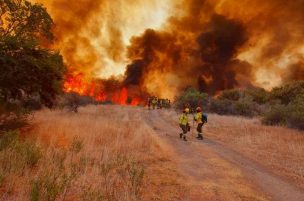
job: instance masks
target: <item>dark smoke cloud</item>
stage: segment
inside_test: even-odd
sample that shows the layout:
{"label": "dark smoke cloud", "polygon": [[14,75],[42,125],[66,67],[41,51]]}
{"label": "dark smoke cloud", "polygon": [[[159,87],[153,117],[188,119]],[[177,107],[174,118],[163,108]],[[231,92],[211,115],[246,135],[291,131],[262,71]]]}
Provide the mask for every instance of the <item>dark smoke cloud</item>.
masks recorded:
{"label": "dark smoke cloud", "polygon": [[[180,87],[185,87],[189,85],[198,85],[200,89],[206,92],[213,93],[220,90],[237,86],[238,82],[236,81],[237,67],[250,68],[250,65],[240,65],[241,61],[237,60],[235,57],[239,48],[247,41],[246,31],[243,25],[237,21],[228,19],[223,16],[214,14],[211,18],[209,22],[202,26],[201,30],[205,30],[199,32],[196,37],[193,44],[187,44],[186,39],[180,36],[178,32],[168,33],[170,32],[159,32],[152,30],[147,30],[143,35],[132,40],[132,44],[129,48],[129,58],[136,58],[131,64],[127,66],[125,84],[131,84],[140,85],[147,75],[153,71],[160,73],[172,73],[181,75],[181,79],[186,80],[182,77],[190,77],[192,81],[188,82]],[[193,66],[186,66],[182,57],[185,57],[186,60],[196,60]],[[241,71],[243,74],[250,73],[250,70],[246,69]]]}
{"label": "dark smoke cloud", "polygon": [[[213,15],[210,22],[208,24],[208,30],[202,33],[198,36],[197,41],[199,45],[199,50],[203,65],[199,67],[200,74],[198,80],[200,89],[211,93],[220,90],[236,87],[238,84],[236,77],[237,72],[234,66],[237,66],[240,61],[235,59],[238,49],[247,42],[247,37],[246,33],[245,28],[241,23],[234,20],[230,20],[223,16],[219,15]],[[242,71],[246,73],[249,71],[248,70]],[[243,66],[246,68],[251,66]]]}
{"label": "dark smoke cloud", "polygon": [[182,49],[180,45],[176,44],[177,38],[173,35],[169,33],[163,32],[158,32],[151,29],[147,29],[141,37],[135,37],[131,40],[132,44],[128,49],[128,55],[131,60],[133,60],[131,64],[127,66],[125,75],[126,77],[124,83],[127,85],[140,85],[148,74],[150,74],[156,71],[164,73],[176,70],[176,68],[172,68],[171,64],[175,65],[179,63],[181,57],[181,53]]}
{"label": "dark smoke cloud", "polygon": [[[299,41],[303,41],[304,31],[304,0],[287,1],[279,0],[269,0],[265,1],[257,0],[250,1],[246,0],[240,2],[226,1],[192,0],[182,2],[183,15],[173,16],[169,19],[164,29],[160,31],[148,30],[131,42],[130,50],[140,54],[130,54],[129,58],[132,62],[127,66],[125,84],[145,85],[145,81],[152,71],[156,80],[165,73],[177,75],[176,82],[180,90],[189,85],[198,86],[201,90],[212,94],[220,90],[238,87],[255,85],[255,72],[262,68],[270,69],[274,75],[280,75],[283,82],[296,79],[304,79],[303,56],[298,56]],[[276,65],[288,52],[296,62],[290,63],[284,68],[280,68]],[[242,60],[237,56],[246,51],[250,57]],[[273,84],[270,79],[269,86]]]}
{"label": "dark smoke cloud", "polygon": [[[55,44],[61,51],[69,67],[82,71],[90,77],[98,76],[94,73],[108,65],[105,61],[114,61],[110,69],[114,68],[117,63],[121,64],[129,61],[126,67],[124,79],[111,78],[110,84],[115,80],[116,86],[122,87],[127,86],[136,90],[161,95],[173,91],[171,98],[182,89],[192,85],[198,87],[203,91],[213,94],[220,90],[251,85],[257,85],[270,88],[280,83],[280,79],[284,82],[304,79],[304,44],[304,0],[244,0],[240,1],[226,0],[173,0],[167,3],[172,3],[172,14],[161,28],[143,30],[143,33],[135,36],[131,39],[129,47],[125,47],[124,41],[127,30],[125,23],[140,17],[139,13],[144,12],[154,4],[161,5],[155,0],[122,0],[116,1],[96,0],[81,0],[74,3],[67,0],[36,0],[45,3],[55,21],[55,33],[57,40]],[[106,91],[115,86],[105,87],[108,83],[104,79],[102,86]]]}

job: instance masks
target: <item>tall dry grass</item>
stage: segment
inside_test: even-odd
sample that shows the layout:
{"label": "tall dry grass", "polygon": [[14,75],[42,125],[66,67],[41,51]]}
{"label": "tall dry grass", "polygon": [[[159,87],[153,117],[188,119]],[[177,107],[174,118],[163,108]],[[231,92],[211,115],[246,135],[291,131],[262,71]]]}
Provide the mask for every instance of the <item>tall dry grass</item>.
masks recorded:
{"label": "tall dry grass", "polygon": [[[33,146],[37,150],[37,161],[31,165],[27,165],[27,157],[25,157],[22,167],[15,171],[8,168],[1,163],[0,167],[1,175],[0,200],[29,200],[33,201],[44,200],[116,200],[123,201],[147,199],[147,187],[151,184],[150,179],[156,186],[158,181],[149,178],[154,171],[150,168],[159,161],[169,161],[167,155],[163,152],[156,136],[152,134],[153,130],[141,120],[140,109],[116,106],[89,106],[80,109],[78,114],[62,111],[53,111],[45,110],[36,112],[32,130],[23,134],[26,140],[17,139],[18,143],[29,143],[21,146]],[[7,160],[13,165],[19,164],[20,158],[14,156],[24,155],[24,151],[11,151],[19,148],[11,143],[0,154],[0,162],[5,162],[5,155],[10,152],[16,154]],[[159,177],[154,174],[154,178]]]}
{"label": "tall dry grass", "polygon": [[231,148],[243,154],[261,164],[271,169],[279,175],[283,175],[288,179],[295,181],[300,186],[304,189],[304,159],[303,155],[304,151],[304,132],[283,127],[267,126],[261,124],[259,119],[249,119],[241,117],[223,116],[211,114],[207,125],[205,128],[206,133],[206,137],[218,141]]}

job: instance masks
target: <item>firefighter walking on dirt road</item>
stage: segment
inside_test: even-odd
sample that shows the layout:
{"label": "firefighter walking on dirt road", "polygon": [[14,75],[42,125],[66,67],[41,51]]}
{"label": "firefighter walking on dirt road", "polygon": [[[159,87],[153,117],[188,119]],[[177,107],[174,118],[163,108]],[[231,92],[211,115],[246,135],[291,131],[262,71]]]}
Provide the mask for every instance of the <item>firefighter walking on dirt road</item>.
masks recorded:
{"label": "firefighter walking on dirt road", "polygon": [[187,132],[191,131],[190,130],[190,126],[188,120],[188,113],[190,112],[189,108],[185,108],[182,115],[179,118],[179,123],[181,130],[182,128],[182,133],[180,133],[180,138],[184,140],[185,141],[187,141],[187,137],[186,136]]}
{"label": "firefighter walking on dirt road", "polygon": [[198,123],[197,128],[198,135],[197,138],[199,140],[203,140],[203,133],[202,128],[205,123],[207,123],[207,118],[206,114],[203,113],[201,108],[197,106],[196,111],[197,112],[194,118],[194,120]]}

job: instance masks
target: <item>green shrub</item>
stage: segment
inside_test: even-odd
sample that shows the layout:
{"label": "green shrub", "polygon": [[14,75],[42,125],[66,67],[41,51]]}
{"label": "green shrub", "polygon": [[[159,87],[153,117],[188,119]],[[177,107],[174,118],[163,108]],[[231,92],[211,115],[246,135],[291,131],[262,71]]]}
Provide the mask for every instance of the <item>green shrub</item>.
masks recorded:
{"label": "green shrub", "polygon": [[238,115],[250,117],[254,116],[255,113],[254,104],[250,99],[241,99],[235,103],[234,106],[235,112],[232,112]]}
{"label": "green shrub", "polygon": [[209,108],[210,112],[213,112],[222,115],[234,115],[235,113],[233,102],[233,101],[225,99],[222,100],[214,99],[212,100],[211,100]]}
{"label": "green shrub", "polygon": [[288,119],[287,122],[288,127],[297,129],[304,130],[304,113],[303,111],[301,112],[293,112]]}
{"label": "green shrub", "polygon": [[192,88],[189,88],[185,90],[180,96],[176,97],[175,103],[175,107],[178,109],[180,109],[184,108],[185,105],[189,105],[191,108],[195,108],[199,106],[206,106],[208,101],[208,95],[204,93],[202,93],[196,89]]}
{"label": "green shrub", "polygon": [[274,125],[286,125],[291,128],[299,129],[304,130],[304,94],[300,95],[299,95],[287,105],[285,105],[281,104],[272,106],[270,110],[266,112],[262,120],[263,124]]}
{"label": "green shrub", "polygon": [[242,96],[242,94],[240,90],[238,89],[231,89],[227,90],[223,90],[218,98],[218,99],[223,100],[238,101]]}
{"label": "green shrub", "polygon": [[250,96],[248,97],[252,98],[252,101],[261,105],[264,104],[265,104],[269,101],[270,95],[270,93],[266,91],[266,90],[262,88],[254,87],[255,88],[250,88],[245,90],[245,96]]}
{"label": "green shrub", "polygon": [[300,95],[288,105],[289,111],[290,109],[290,115],[288,119],[287,120],[287,124],[289,127],[299,129],[304,130],[304,94],[302,95]]}
{"label": "green shrub", "polygon": [[270,98],[273,99],[277,99],[281,101],[281,103],[286,105],[288,104],[297,98],[298,95],[304,94],[304,81],[295,81],[288,84],[284,85],[280,87],[274,88],[271,92]]}
{"label": "green shrub", "polygon": [[272,106],[270,110],[264,114],[264,116],[262,119],[262,123],[268,125],[286,125],[288,116],[290,111],[289,110],[287,106],[279,104],[280,105],[276,105]]}

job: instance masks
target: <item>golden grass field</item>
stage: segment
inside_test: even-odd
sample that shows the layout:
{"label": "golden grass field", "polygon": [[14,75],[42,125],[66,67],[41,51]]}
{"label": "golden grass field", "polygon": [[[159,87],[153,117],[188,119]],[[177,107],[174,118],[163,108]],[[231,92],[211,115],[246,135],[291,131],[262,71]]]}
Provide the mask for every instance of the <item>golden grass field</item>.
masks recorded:
{"label": "golden grass field", "polygon": [[[117,200],[122,201],[145,200],[150,201],[202,200],[274,200],[262,193],[259,188],[245,177],[241,170],[230,162],[222,158],[203,144],[196,143],[194,136],[189,136],[190,142],[186,144],[178,139],[178,133],[163,133],[159,128],[170,124],[173,128],[177,127],[177,113],[170,110],[154,111],[153,115],[159,115],[162,119],[155,118],[150,111],[140,107],[127,107],[111,105],[106,106],[89,106],[79,109],[79,113],[71,113],[64,110],[43,110],[36,112],[30,126],[21,132],[22,140],[38,147],[39,151],[32,151],[24,157],[20,157],[20,150],[35,150],[35,148],[21,148],[25,145],[12,146],[0,152],[0,175],[3,179],[0,189],[0,200],[18,201],[29,200],[64,200],[68,201],[81,200]],[[241,154],[250,159],[264,166],[268,170],[304,190],[304,137],[303,132],[279,127],[269,127],[261,125],[258,119],[247,119],[239,117],[222,116],[210,114],[208,123],[205,127],[205,137]],[[41,156],[33,166],[29,165],[27,158],[35,158],[40,152]]]}
{"label": "golden grass field", "polygon": [[304,135],[303,131],[299,131],[282,127],[265,126],[260,123],[259,119],[248,119],[241,117],[235,117],[212,115],[210,118],[210,123],[206,129],[210,138],[214,139],[220,142],[234,150],[241,153],[259,163],[260,163],[274,171],[278,175],[283,176],[296,183],[300,187],[304,188]]}
{"label": "golden grass field", "polygon": [[[155,198],[171,200],[178,196],[180,187],[176,179],[174,167],[166,150],[151,129],[146,124],[142,123],[136,108],[132,108],[116,106],[89,106],[82,109],[76,114],[62,110],[55,111],[43,110],[36,113],[30,129],[26,129],[25,133],[22,133],[26,140],[35,141],[42,150],[43,156],[35,167],[22,169],[22,173],[11,171],[1,188],[0,200],[29,200],[35,180],[41,185],[40,200],[151,200]],[[2,162],[4,162],[3,157],[8,157],[1,154]]]}

